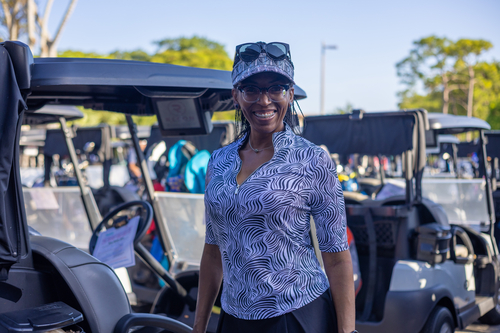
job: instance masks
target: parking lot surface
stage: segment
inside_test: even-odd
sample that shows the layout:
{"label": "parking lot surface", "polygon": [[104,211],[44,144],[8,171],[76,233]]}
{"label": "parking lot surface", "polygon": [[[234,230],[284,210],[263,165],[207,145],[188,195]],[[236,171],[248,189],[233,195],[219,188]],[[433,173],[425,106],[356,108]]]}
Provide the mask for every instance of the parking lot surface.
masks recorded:
{"label": "parking lot surface", "polygon": [[500,333],[500,325],[494,326],[485,325],[481,324],[477,323],[479,324],[473,324],[469,326],[464,330],[458,331],[455,332],[457,333],[466,333],[477,332]]}

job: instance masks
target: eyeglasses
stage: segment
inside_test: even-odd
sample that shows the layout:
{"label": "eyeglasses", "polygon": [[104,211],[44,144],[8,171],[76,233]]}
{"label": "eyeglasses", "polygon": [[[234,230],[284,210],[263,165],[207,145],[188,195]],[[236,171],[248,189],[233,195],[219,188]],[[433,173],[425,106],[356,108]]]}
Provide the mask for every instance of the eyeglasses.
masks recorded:
{"label": "eyeglasses", "polygon": [[242,94],[245,101],[249,103],[254,103],[260,100],[260,97],[263,92],[265,92],[270,100],[274,102],[280,102],[284,100],[288,90],[290,89],[290,85],[273,85],[267,88],[261,88],[256,86],[248,85],[250,86],[239,87],[237,88]]}
{"label": "eyeglasses", "polygon": [[241,61],[246,62],[252,62],[258,58],[263,51],[270,57],[275,60],[279,60],[280,61],[284,59],[288,56],[289,60],[291,58],[290,53],[289,45],[285,43],[277,42],[273,42],[267,44],[253,43],[249,43],[241,44],[236,47],[236,55]]}

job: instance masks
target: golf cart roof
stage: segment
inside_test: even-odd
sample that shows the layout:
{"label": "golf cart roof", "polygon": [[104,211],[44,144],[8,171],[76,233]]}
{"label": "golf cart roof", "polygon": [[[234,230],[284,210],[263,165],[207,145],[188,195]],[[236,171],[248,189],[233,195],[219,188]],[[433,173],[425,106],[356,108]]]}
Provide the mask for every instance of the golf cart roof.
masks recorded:
{"label": "golf cart roof", "polygon": [[434,131],[438,134],[455,134],[462,133],[470,131],[479,130],[488,130],[492,127],[485,121],[474,117],[459,116],[447,114],[437,113],[429,113],[428,116],[429,121],[430,129]]}
{"label": "golf cart roof", "polygon": [[[28,99],[29,108],[35,110],[48,103],[75,105],[80,105],[97,110],[104,110],[136,115],[155,115],[151,101],[152,98],[170,99],[201,98],[202,110],[223,111],[234,109],[231,94],[231,72],[225,71],[146,62],[106,59],[68,58],[37,58],[34,62],[33,76],[31,80],[31,94]],[[295,87],[295,93],[296,99],[306,98],[305,92],[299,87]]]}
{"label": "golf cart roof", "polygon": [[58,105],[47,105],[35,111],[25,114],[24,124],[33,125],[49,124],[50,123],[58,122],[60,117],[64,117],[67,121],[79,119],[83,118],[83,113],[74,106]]}
{"label": "golf cart roof", "polygon": [[355,110],[352,114],[348,114],[305,117],[304,137],[314,143],[326,145],[331,153],[346,154],[387,155],[398,155],[415,147],[413,131],[408,131],[408,127],[414,129],[418,121],[417,117],[420,113],[425,118],[426,110],[417,110],[386,112],[367,112]]}

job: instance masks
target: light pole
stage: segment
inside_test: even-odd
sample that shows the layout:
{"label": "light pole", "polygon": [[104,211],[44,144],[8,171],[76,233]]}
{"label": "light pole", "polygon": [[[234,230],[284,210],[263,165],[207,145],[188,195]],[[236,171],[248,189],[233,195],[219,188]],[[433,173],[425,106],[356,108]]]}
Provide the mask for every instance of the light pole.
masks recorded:
{"label": "light pole", "polygon": [[320,77],[321,75],[320,90],[320,114],[323,115],[325,114],[324,103],[324,96],[325,76],[325,51],[328,49],[333,49],[331,50],[337,49],[337,45],[327,45],[326,46],[324,42],[322,42],[321,47],[321,70]]}

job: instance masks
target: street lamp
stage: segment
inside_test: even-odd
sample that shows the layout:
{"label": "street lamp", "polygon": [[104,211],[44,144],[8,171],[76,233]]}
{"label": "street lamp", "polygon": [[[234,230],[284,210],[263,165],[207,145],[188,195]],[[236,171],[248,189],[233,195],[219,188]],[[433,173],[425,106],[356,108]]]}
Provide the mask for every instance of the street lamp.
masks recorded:
{"label": "street lamp", "polygon": [[323,115],[325,114],[324,103],[324,96],[325,76],[325,51],[328,49],[333,49],[331,50],[337,49],[337,45],[327,45],[326,46],[324,42],[322,42],[321,47],[321,71],[320,76],[321,74],[320,91],[320,114]]}

